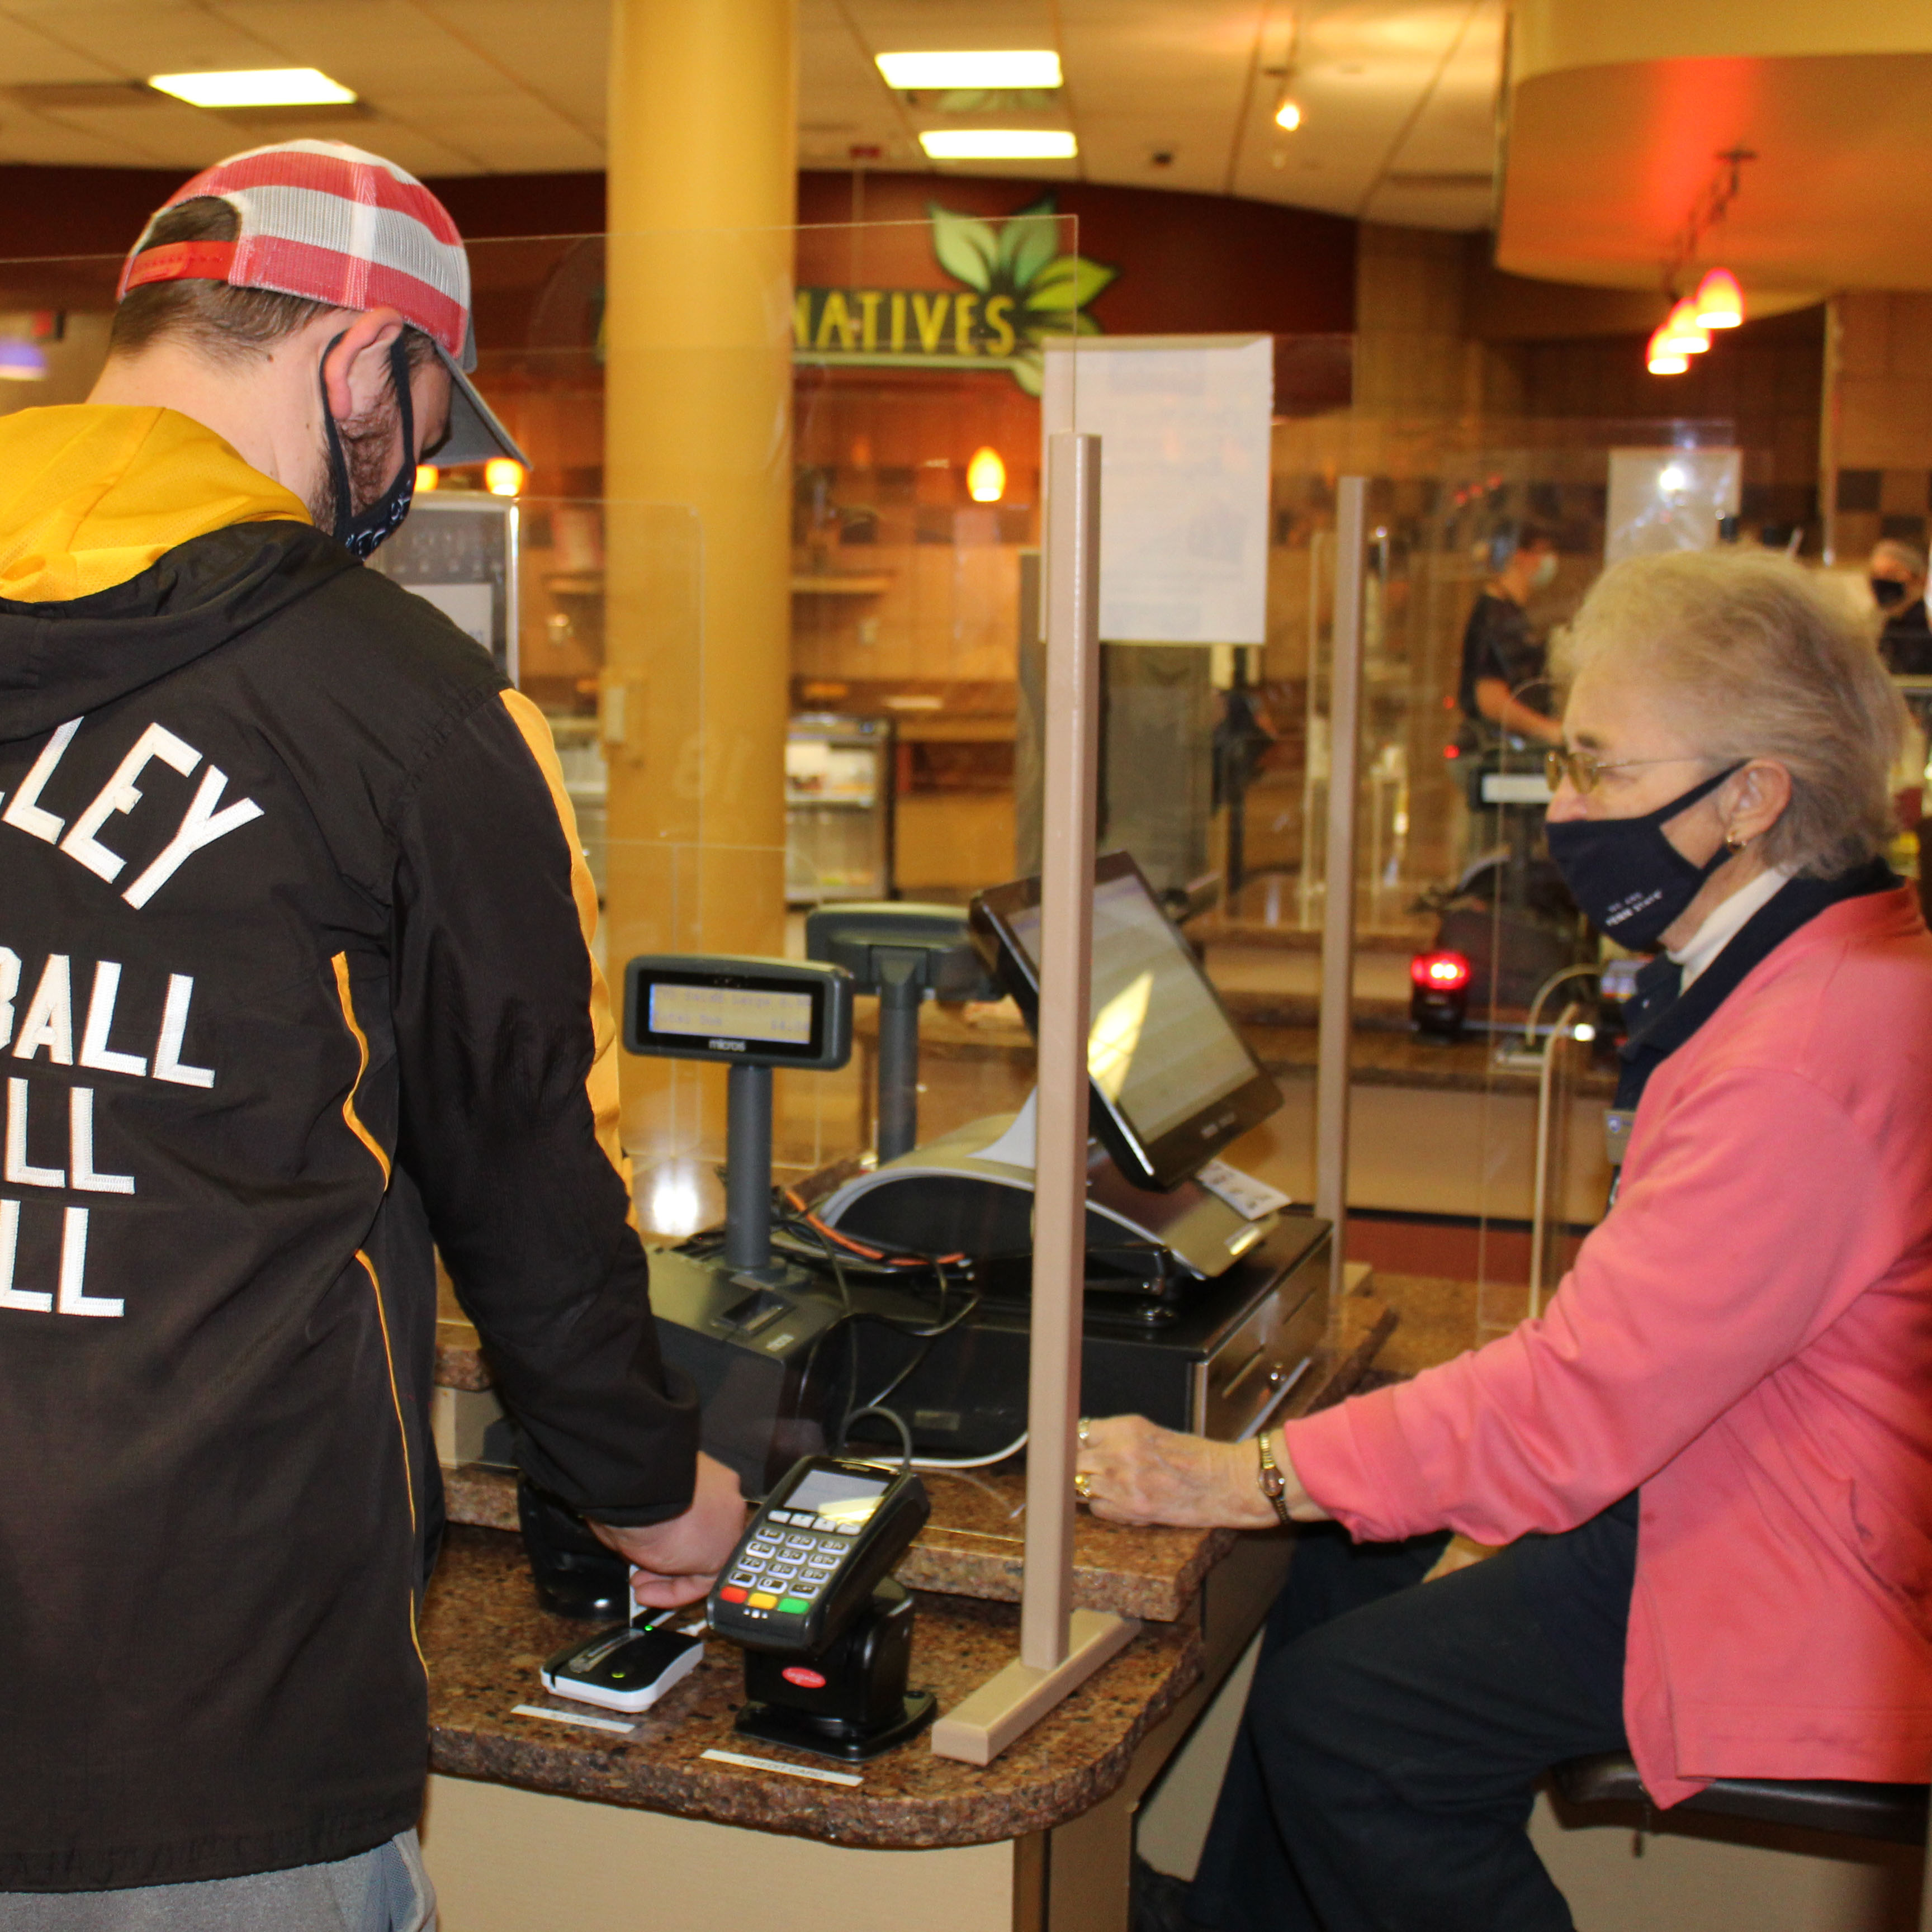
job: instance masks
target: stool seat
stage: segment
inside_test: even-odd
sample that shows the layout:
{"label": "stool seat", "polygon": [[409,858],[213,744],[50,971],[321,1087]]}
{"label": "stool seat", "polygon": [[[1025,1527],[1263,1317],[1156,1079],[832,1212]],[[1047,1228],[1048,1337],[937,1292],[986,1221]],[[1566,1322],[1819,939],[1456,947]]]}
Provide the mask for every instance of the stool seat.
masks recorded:
{"label": "stool seat", "polygon": [[[1924,1845],[1928,1837],[1928,1787],[1925,1785],[1836,1780],[1796,1780],[1720,1778],[1676,1808],[1900,1843]],[[1562,1798],[1579,1806],[1615,1802],[1652,1804],[1630,1755],[1612,1753],[1571,1760],[1552,1768],[1552,1781]]]}

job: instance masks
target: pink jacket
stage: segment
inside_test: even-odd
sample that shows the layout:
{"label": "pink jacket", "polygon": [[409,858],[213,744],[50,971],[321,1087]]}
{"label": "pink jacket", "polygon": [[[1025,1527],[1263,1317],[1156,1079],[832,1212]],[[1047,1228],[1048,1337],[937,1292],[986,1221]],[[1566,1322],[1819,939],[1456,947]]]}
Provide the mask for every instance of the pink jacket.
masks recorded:
{"label": "pink jacket", "polygon": [[1624,1692],[1627,1731],[1646,1786],[1661,1804],[1678,1803],[1715,1775],[1924,1781],[1932,1772],[1932,945],[1909,888],[1838,903],[1783,943],[1652,1076],[1637,1114],[1618,1205],[1588,1238],[1545,1314],[1480,1350],[1287,1427],[1287,1449],[1307,1490],[1360,1540],[1395,1540],[1448,1525],[1489,1544],[1576,1526],[1640,1484],[1641,1524]]}

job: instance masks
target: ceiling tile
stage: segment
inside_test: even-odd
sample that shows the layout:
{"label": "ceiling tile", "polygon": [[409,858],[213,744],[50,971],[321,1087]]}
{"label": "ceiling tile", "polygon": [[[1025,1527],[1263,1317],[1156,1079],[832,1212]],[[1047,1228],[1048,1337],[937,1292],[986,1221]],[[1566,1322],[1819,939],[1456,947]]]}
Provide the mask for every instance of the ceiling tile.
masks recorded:
{"label": "ceiling tile", "polygon": [[123,78],[116,68],[86,52],[63,45],[30,25],[0,12],[0,85],[10,86],[71,82],[81,82]]}
{"label": "ceiling tile", "polygon": [[8,11],[17,20],[93,56],[123,76],[139,79],[155,73],[245,68],[274,64],[265,44],[234,24],[189,0],[9,0]]}
{"label": "ceiling tile", "polygon": [[[1468,184],[1491,161],[1503,1],[1400,0],[800,0],[800,159],[808,166],[844,166],[855,147],[880,148],[880,165],[956,175],[956,166],[932,170],[910,135],[937,117],[911,112],[878,79],[870,54],[897,48],[1057,45],[1066,63],[1068,87],[1048,121],[1074,127],[1082,149],[1077,163],[984,164],[974,173],[1090,180],[1202,192],[1234,191],[1258,199],[1356,213],[1372,192],[1375,216],[1458,227],[1486,218],[1488,196]],[[608,0],[0,0],[0,84],[128,76],[201,66],[314,64],[366,96],[377,116],[356,130],[338,124],[326,130],[380,149],[419,173],[596,168],[605,118]],[[192,165],[232,149],[238,130],[189,110],[130,108],[50,118],[0,105],[0,155],[101,163]],[[1299,134],[1278,134],[1270,122],[1280,84],[1252,74],[1258,32],[1279,46],[1292,11],[1301,23],[1295,91],[1309,117]],[[1432,81],[1436,90],[1397,148],[1398,138]]]}

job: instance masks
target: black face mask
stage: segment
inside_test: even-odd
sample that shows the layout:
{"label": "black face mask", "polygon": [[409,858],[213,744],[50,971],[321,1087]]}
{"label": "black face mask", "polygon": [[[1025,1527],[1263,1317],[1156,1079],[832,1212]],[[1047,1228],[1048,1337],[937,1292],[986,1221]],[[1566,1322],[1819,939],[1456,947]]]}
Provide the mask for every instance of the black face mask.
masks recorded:
{"label": "black face mask", "polygon": [[1580,819],[1547,823],[1546,837],[1550,854],[1580,908],[1603,934],[1635,952],[1656,951],[1664,933],[1687,909],[1706,880],[1735,854],[1724,846],[1701,868],[1676,850],[1661,827],[1717,788],[1740,766],[1735,765],[1699,783],[1650,814],[1635,818]]}
{"label": "black face mask", "polygon": [[1880,608],[1889,610],[1902,604],[1905,601],[1907,586],[1901,581],[1875,576],[1868,579],[1870,590]]}
{"label": "black face mask", "polygon": [[[412,506],[415,482],[413,417],[408,355],[401,335],[391,345],[390,359],[392,384],[398,400],[403,436],[403,457],[398,473],[382,496],[358,514],[352,511],[352,492],[339,428],[329,407],[324,381],[322,409],[334,498],[334,515],[331,533],[358,559],[365,560],[400,526]],[[339,334],[328,346],[324,359],[342,338]]]}

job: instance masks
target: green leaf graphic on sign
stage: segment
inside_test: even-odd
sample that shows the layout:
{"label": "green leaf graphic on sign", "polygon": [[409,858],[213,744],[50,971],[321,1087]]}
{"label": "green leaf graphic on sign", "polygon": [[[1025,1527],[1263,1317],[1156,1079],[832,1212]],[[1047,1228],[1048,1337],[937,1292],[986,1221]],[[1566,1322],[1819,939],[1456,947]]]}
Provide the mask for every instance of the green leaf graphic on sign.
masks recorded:
{"label": "green leaf graphic on sign", "polygon": [[1118,271],[1077,255],[1061,256],[1046,265],[1025,290],[1028,306],[1036,310],[1058,310],[1064,312],[1082,308],[1118,278]]}
{"label": "green leaf graphic on sign", "polygon": [[1050,196],[1006,218],[1000,231],[997,266],[1004,271],[1016,290],[1024,288],[1054,256],[1058,248],[1059,226],[1054,196]]}
{"label": "green leaf graphic on sign", "polygon": [[929,205],[936,257],[947,272],[971,288],[984,292],[991,288],[1000,242],[989,223],[948,211],[935,203]]}

